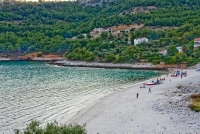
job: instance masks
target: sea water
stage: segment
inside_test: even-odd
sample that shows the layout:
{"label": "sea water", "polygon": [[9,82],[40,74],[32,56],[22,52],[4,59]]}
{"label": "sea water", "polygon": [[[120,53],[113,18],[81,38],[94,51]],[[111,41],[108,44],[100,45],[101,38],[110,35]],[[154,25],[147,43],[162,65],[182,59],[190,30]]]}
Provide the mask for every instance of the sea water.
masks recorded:
{"label": "sea water", "polygon": [[14,133],[13,129],[21,129],[26,127],[26,124],[30,123],[33,120],[37,120],[45,124],[48,122],[51,122],[55,120],[61,123],[65,123],[66,120],[73,116],[77,114],[77,112],[91,104],[100,98],[113,92],[121,89],[124,87],[132,85],[137,82],[154,77],[160,75],[160,71],[135,70],[117,69],[108,69],[73,67],[60,67],[52,65],[42,62],[35,62],[15,61],[13,62],[0,62],[0,133],[11,134],[9,133]]}

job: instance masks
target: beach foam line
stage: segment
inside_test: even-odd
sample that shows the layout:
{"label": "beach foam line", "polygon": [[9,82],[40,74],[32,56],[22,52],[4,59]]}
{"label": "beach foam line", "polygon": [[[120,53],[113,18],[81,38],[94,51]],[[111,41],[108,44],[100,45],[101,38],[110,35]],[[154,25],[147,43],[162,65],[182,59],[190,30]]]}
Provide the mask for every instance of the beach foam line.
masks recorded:
{"label": "beach foam line", "polygon": [[[67,118],[64,120],[63,121],[64,125],[65,124],[75,123],[75,120],[79,118],[84,114],[86,113],[93,107],[102,100],[106,98],[107,97],[111,96],[116,93],[120,91],[122,91],[136,86],[139,85],[144,84],[142,83],[147,82],[153,79],[157,79],[159,77],[165,77],[168,75],[164,74],[161,74],[161,75],[154,77],[150,78],[146,80],[139,81],[135,83],[125,87],[122,87],[117,90],[106,94],[101,94],[103,95],[92,103],[86,104],[87,106],[81,108],[80,110],[76,111],[76,114],[75,114],[69,118]],[[140,87],[137,88],[140,89]]]}

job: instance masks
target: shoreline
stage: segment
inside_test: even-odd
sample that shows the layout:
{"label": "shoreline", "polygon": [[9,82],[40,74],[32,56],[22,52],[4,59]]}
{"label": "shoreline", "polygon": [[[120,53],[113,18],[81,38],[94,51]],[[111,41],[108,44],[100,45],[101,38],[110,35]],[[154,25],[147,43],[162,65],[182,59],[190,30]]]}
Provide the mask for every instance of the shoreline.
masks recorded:
{"label": "shoreline", "polygon": [[[151,86],[146,86],[148,87],[140,89],[139,85],[145,81],[137,83],[129,87],[124,88],[108,95],[96,101],[93,105],[86,108],[78,112],[76,116],[65,122],[66,124],[75,123],[82,124],[86,123],[86,129],[88,132],[88,134],[99,133],[182,133],[199,132],[200,128],[190,124],[194,120],[193,115],[195,116],[194,111],[189,110],[191,115],[188,119],[187,113],[188,109],[186,105],[185,108],[186,110],[181,112],[186,114],[181,115],[177,115],[176,112],[166,113],[162,111],[156,111],[154,107],[157,102],[161,100],[165,102],[169,98],[162,93],[171,89],[175,89],[178,84],[187,85],[192,81],[194,83],[199,82],[199,78],[198,73],[196,73],[195,69],[187,69],[188,75],[182,79],[179,77],[168,77],[165,74],[159,77],[166,77],[166,79],[163,84]],[[139,99],[136,99],[135,95],[138,91],[139,95]],[[151,87],[152,93],[148,94],[148,88]],[[182,98],[178,94],[174,99]],[[196,125],[200,125],[200,121],[196,121]],[[200,115],[198,112],[197,115]],[[180,108],[176,107],[178,109]]]}
{"label": "shoreline", "polygon": [[[83,107],[75,113],[69,117],[66,117],[68,118],[62,120],[59,122],[57,123],[62,124],[73,124],[75,123],[74,120],[81,117],[82,115],[92,108],[98,103],[99,103],[99,101],[103,100],[108,97],[113,95],[114,94],[115,94],[120,91],[127,90],[125,89],[129,88],[133,86],[137,86],[140,87],[145,82],[151,81],[152,79],[156,80],[159,77],[161,77],[165,75],[165,73],[163,73],[159,74],[158,76],[156,76],[149,78],[143,80],[137,81],[135,83],[121,87],[116,90],[113,91],[103,95],[92,102],[84,104],[86,106],[84,107]],[[81,125],[83,125],[82,123]]]}
{"label": "shoreline", "polygon": [[157,67],[148,62],[142,63],[136,63],[132,64],[128,63],[126,64],[122,64],[104,63],[92,62],[72,61],[62,60],[64,61],[57,61],[52,63],[48,63],[50,64],[59,66],[74,67],[82,67],[99,68],[106,68],[113,69],[111,68],[116,69],[127,69],[144,70],[166,70],[169,68]]}
{"label": "shoreline", "polygon": [[77,114],[71,117],[65,121],[65,125],[66,123],[69,124],[73,124],[74,122],[74,120],[78,119],[76,118],[81,118],[81,116],[87,112],[96,105],[98,105],[96,104],[100,102],[98,101],[101,101],[106,98],[115,94],[118,92],[123,91],[121,90],[125,90],[132,87],[136,86],[140,87],[140,86],[144,84],[142,83],[146,83],[152,80],[152,79],[156,79],[155,80],[159,77],[162,77],[166,75],[167,74],[161,74],[161,75],[144,80],[140,81],[139,81],[131,85],[124,87],[122,87],[115,91],[103,96],[100,98],[96,100],[91,104],[82,109],[77,112]]}
{"label": "shoreline", "polygon": [[13,61],[11,62],[17,61],[21,61],[38,62],[47,62],[47,64],[52,65],[68,67],[81,67],[96,68],[100,68],[117,69],[125,69],[142,70],[167,70],[170,68],[180,68],[184,69],[188,68],[186,64],[183,65],[179,64],[170,64],[172,65],[164,64],[158,64],[154,65],[150,62],[146,62],[128,63],[112,63],[98,62],[94,62],[76,61],[69,61],[62,57],[58,58],[41,58],[23,59],[14,59],[4,58],[0,58],[0,62],[8,62]]}
{"label": "shoreline", "polygon": [[29,60],[19,59],[15,59],[17,60],[7,58],[1,59],[0,57],[0,62],[8,62],[21,61],[38,62],[46,62],[51,65],[61,66],[68,67],[83,67],[96,68],[100,68],[117,69],[125,69],[142,70],[166,70],[169,68],[167,67],[158,67],[148,62],[143,63],[141,62],[131,64],[131,63],[122,64],[106,63],[91,62],[75,61],[69,61],[61,59],[53,58],[34,58]]}
{"label": "shoreline", "polygon": [[61,61],[65,59],[63,58],[40,58],[26,59],[16,59],[4,58],[0,58],[0,62],[5,62],[18,61],[24,61],[37,62],[52,62]]}

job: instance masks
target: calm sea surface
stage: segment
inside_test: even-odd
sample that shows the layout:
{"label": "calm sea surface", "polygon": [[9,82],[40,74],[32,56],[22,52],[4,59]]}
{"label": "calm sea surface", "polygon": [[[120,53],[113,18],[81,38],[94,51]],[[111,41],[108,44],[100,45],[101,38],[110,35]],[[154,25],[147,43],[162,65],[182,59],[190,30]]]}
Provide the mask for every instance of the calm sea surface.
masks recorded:
{"label": "calm sea surface", "polygon": [[116,69],[108,69],[88,68],[66,67],[60,67],[49,65],[45,63],[39,62],[27,62],[17,61],[15,62],[0,62],[0,133],[10,134],[14,132],[13,130],[17,128],[20,129],[24,128],[31,120],[37,120],[42,121],[43,125],[48,122],[56,120],[60,123],[64,123],[68,119],[74,115],[80,110],[91,104],[96,100],[100,98],[124,87],[128,86],[145,79],[156,76],[162,73],[158,71],[148,71]]}

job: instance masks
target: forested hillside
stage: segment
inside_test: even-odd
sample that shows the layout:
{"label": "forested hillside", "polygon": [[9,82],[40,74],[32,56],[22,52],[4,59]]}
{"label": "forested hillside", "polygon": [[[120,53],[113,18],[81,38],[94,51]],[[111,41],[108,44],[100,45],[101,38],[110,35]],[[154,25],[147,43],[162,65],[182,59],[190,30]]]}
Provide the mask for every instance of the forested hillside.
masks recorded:
{"label": "forested hillside", "polygon": [[[86,4],[78,2],[61,2],[53,3],[44,2],[32,3],[10,3],[4,2],[0,7],[0,53],[12,53],[16,52],[24,54],[33,52],[52,53],[66,53],[66,57],[73,60],[81,60],[92,61],[92,60],[108,62],[134,62],[144,58],[155,63],[162,61],[170,63],[175,63],[185,61],[192,61],[200,58],[200,50],[192,48],[194,38],[200,37],[200,0],[116,0],[109,2],[104,1],[101,5],[95,4]],[[112,26],[117,26],[121,24],[129,25],[134,23],[137,24],[144,24],[144,27],[139,29],[132,29],[128,31],[123,31],[119,34],[115,35],[104,33],[98,38],[92,39],[89,33],[92,29],[100,27],[105,28]],[[174,53],[173,55],[163,56],[158,53],[161,50],[173,45],[176,46],[183,46],[184,50],[184,54]],[[140,37],[147,37],[150,41],[137,46],[133,46],[133,40]],[[146,11],[140,11],[135,7],[143,7]],[[154,10],[146,10],[148,7],[154,7]],[[83,33],[87,33],[87,38],[84,38]],[[70,39],[76,35],[78,39]],[[127,42],[132,42],[131,44]]]}

